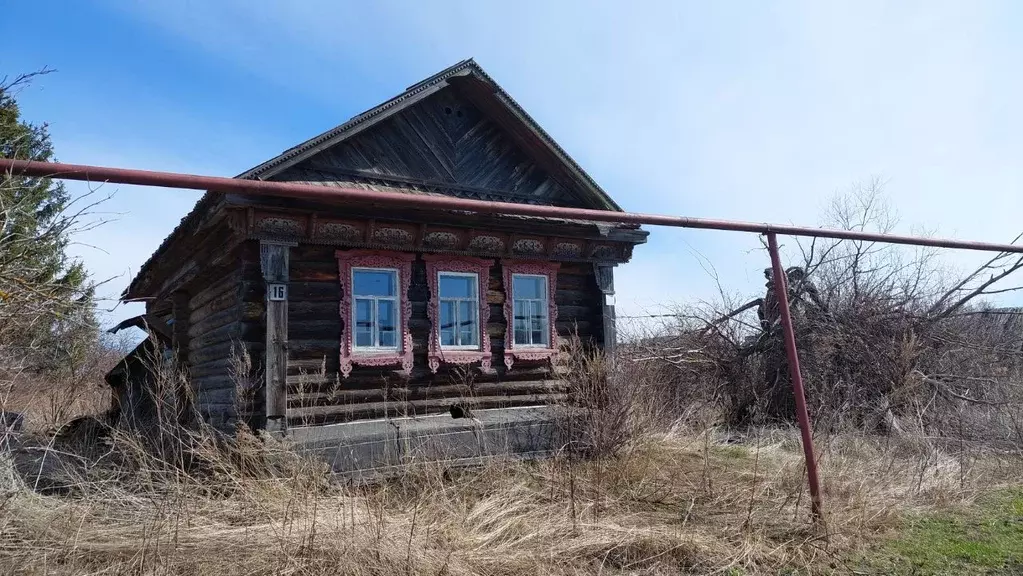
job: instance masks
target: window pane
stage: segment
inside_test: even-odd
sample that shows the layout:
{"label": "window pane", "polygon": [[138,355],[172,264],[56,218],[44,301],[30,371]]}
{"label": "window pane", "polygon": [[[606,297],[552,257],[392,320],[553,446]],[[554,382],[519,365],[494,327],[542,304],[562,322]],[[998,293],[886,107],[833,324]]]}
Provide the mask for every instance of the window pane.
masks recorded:
{"label": "window pane", "polygon": [[546,299],[546,278],[537,276],[531,276],[513,275],[513,297],[516,299]]}
{"label": "window pane", "polygon": [[377,301],[378,309],[378,322],[379,346],[384,347],[396,347],[396,337],[397,327],[395,305],[394,301],[386,300]]}
{"label": "window pane", "polygon": [[514,303],[514,344],[529,344],[529,338],[528,319],[526,315],[526,311],[528,307],[528,302],[525,302],[516,300]]}
{"label": "window pane", "polygon": [[439,294],[441,298],[475,298],[477,281],[476,277],[459,275],[441,274],[440,279]]}
{"label": "window pane", "polygon": [[474,301],[461,301],[459,305],[458,317],[459,321],[459,344],[465,346],[476,345],[478,331],[476,317],[478,304]]}
{"label": "window pane", "polygon": [[396,272],[384,270],[355,270],[353,273],[353,292],[355,296],[396,296]]}
{"label": "window pane", "polygon": [[440,342],[442,346],[450,346],[455,345],[455,307],[453,302],[449,301],[440,301]]}
{"label": "window pane", "polygon": [[540,301],[532,301],[531,328],[532,331],[531,340],[533,344],[546,344],[547,340],[545,333],[546,324],[545,317],[544,303]]}
{"label": "window pane", "polygon": [[355,347],[365,347],[374,346],[372,332],[373,320],[372,315],[372,300],[356,299],[355,322]]}

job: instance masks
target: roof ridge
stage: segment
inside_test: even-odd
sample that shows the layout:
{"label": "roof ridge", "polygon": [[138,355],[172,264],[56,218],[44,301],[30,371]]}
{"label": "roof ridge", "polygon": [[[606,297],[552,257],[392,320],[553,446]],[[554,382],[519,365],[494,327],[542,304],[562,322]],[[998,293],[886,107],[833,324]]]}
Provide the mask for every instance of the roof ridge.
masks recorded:
{"label": "roof ridge", "polygon": [[458,74],[463,70],[469,68],[486,78],[489,82],[494,83],[482,70],[473,58],[461,61],[407,88],[401,93],[381,103],[350,118],[344,122],[288,149],[278,155],[234,177],[245,179],[260,178],[263,173],[299,155],[305,151],[321,144],[365,121],[378,115],[440,82]]}

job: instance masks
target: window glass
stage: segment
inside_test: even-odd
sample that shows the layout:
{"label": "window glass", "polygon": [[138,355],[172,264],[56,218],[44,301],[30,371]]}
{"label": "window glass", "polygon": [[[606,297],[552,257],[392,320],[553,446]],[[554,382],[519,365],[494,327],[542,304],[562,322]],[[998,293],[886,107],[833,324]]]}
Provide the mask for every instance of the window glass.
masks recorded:
{"label": "window glass", "polygon": [[440,298],[463,298],[467,299],[476,297],[476,278],[472,276],[447,274],[440,274]]}
{"label": "window glass", "polygon": [[455,330],[455,303],[448,301],[440,301],[439,325],[440,343],[443,346],[452,346],[456,345]]}
{"label": "window glass", "polygon": [[355,296],[396,296],[396,272],[387,270],[356,269],[353,274],[354,278],[353,285],[353,292]]}
{"label": "window glass", "polygon": [[479,331],[477,327],[477,314],[478,304],[474,301],[460,301],[458,308],[458,341],[460,345],[469,346],[477,344],[477,335]]}
{"label": "window glass", "polygon": [[514,322],[514,345],[545,347],[549,345],[548,305],[547,280],[546,276],[528,275],[512,275],[512,291]]}
{"label": "window glass", "polygon": [[399,343],[398,332],[400,324],[399,318],[398,283],[397,271],[384,269],[353,269],[352,274],[352,284],[354,304],[353,340],[355,348],[379,348],[396,349]]}
{"label": "window glass", "polygon": [[546,278],[539,276],[513,275],[513,294],[516,299],[542,299],[546,300]]}
{"label": "window glass", "polygon": [[355,324],[356,322],[355,341],[356,347],[364,347],[373,346],[373,325],[372,300],[367,300],[357,299],[356,302]]}
{"label": "window glass", "polygon": [[379,346],[384,347],[394,347],[396,344],[396,338],[397,324],[395,314],[395,302],[388,300],[381,300],[377,302],[378,308],[378,320]]}
{"label": "window glass", "polygon": [[440,272],[438,279],[438,329],[441,346],[465,348],[478,347],[480,327],[478,317],[479,302],[478,289],[478,274]]}

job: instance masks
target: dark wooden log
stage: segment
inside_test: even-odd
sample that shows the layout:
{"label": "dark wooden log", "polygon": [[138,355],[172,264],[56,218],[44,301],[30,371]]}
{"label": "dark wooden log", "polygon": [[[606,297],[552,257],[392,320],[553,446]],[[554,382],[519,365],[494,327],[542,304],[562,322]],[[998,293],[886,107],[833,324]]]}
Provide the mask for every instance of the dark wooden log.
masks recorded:
{"label": "dark wooden log", "polygon": [[567,392],[567,384],[560,380],[528,380],[515,382],[492,382],[470,386],[466,384],[447,384],[441,385],[359,389],[341,389],[312,392],[289,392],[289,408],[331,405],[343,405],[364,402],[372,402],[388,400],[401,401],[428,399],[450,399],[454,400],[485,396],[560,393]]}
{"label": "dark wooden log", "polygon": [[432,414],[448,412],[452,404],[456,403],[470,409],[483,409],[561,404],[568,400],[567,394],[553,393],[549,394],[529,394],[505,396],[480,396],[469,399],[433,399],[402,402],[392,401],[292,408],[288,412],[289,425],[296,426],[324,424],[370,418],[401,417]]}

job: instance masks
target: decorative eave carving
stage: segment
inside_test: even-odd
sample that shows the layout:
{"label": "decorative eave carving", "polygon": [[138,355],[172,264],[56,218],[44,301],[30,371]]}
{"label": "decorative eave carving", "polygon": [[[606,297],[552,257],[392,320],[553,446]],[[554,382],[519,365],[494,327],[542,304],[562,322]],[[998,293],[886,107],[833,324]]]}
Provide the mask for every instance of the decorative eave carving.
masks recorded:
{"label": "decorative eave carving", "polygon": [[[490,258],[513,258],[521,260],[550,260],[574,262],[624,263],[631,257],[632,244],[620,241],[590,240],[566,236],[542,236],[470,227],[462,228],[429,224],[393,223],[378,219],[337,218],[315,213],[300,213],[283,210],[250,210],[244,216],[232,221],[233,226],[244,229],[246,237],[253,239],[307,243],[339,247],[439,253],[463,256]],[[522,229],[527,230],[530,224],[524,221]]]}

